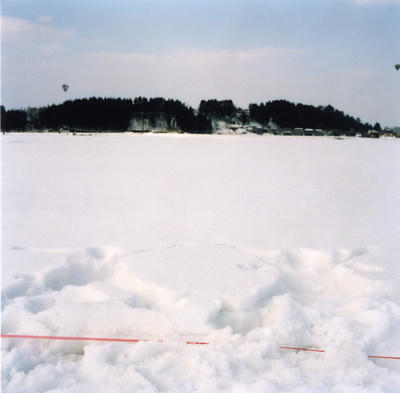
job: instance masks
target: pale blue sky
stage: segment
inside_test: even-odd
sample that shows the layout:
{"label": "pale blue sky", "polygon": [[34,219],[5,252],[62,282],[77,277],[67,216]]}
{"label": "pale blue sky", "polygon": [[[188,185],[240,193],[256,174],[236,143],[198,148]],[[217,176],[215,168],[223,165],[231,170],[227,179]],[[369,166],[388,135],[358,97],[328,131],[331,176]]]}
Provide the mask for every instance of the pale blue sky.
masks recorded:
{"label": "pale blue sky", "polygon": [[[259,102],[279,98],[317,105],[332,105],[365,121],[393,125],[400,124],[400,72],[396,73],[393,65],[400,62],[400,0],[394,0],[264,0],[167,0],[161,1],[95,0],[2,0],[2,102],[7,108],[46,105],[69,98],[96,96],[134,97],[140,95],[178,98],[195,107],[201,98],[232,98],[238,106],[247,106],[249,102]],[[71,87],[66,95],[61,90],[61,83],[69,83]]]}

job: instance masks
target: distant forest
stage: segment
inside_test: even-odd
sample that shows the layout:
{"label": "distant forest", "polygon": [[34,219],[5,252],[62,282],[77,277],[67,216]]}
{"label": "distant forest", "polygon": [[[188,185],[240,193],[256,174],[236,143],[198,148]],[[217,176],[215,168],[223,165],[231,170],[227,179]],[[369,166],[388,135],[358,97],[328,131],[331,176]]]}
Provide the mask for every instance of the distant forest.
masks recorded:
{"label": "distant forest", "polygon": [[153,127],[163,123],[164,128],[191,133],[210,133],[214,131],[213,124],[220,119],[228,124],[244,125],[257,124],[267,132],[269,127],[290,128],[307,128],[325,130],[336,130],[345,135],[352,135],[356,132],[362,133],[372,129],[381,132],[381,127],[378,122],[373,126],[340,111],[329,105],[316,107],[311,105],[295,104],[285,100],[276,100],[258,104],[250,104],[248,109],[237,108],[231,100],[218,100],[214,99],[201,101],[197,111],[178,100],[159,98],[150,98],[138,97],[134,99],[108,98],[93,98],[69,100],[61,104],[37,108],[30,108],[22,110],[7,110],[1,105],[1,131],[57,130],[64,129],[84,131],[148,131]]}

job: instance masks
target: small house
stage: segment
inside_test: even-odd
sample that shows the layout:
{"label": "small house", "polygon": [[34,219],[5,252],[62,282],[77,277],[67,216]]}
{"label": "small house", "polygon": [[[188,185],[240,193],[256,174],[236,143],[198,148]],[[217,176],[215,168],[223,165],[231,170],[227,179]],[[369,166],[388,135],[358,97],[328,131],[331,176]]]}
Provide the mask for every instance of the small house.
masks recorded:
{"label": "small house", "polygon": [[304,135],[304,131],[303,128],[294,128],[293,133],[293,135]]}

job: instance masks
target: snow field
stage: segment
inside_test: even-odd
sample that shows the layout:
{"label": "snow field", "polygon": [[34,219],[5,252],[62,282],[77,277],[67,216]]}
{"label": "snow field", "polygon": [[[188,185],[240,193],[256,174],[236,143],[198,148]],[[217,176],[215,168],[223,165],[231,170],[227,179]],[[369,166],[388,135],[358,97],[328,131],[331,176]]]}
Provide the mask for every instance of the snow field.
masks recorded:
{"label": "snow field", "polygon": [[[136,344],[2,340],[2,389],[9,392],[398,392],[400,385],[400,362],[395,360],[370,360],[367,355],[400,356],[400,304],[397,232],[399,177],[398,142],[350,140],[343,142],[329,139],[160,136],[98,136],[82,139],[55,135],[14,135],[3,138],[3,248],[2,333],[15,334],[164,339]],[[326,353],[307,353],[281,350],[279,345],[322,348]],[[208,341],[208,346],[184,345],[187,340]],[[93,244],[108,244],[112,246],[89,246]]]}

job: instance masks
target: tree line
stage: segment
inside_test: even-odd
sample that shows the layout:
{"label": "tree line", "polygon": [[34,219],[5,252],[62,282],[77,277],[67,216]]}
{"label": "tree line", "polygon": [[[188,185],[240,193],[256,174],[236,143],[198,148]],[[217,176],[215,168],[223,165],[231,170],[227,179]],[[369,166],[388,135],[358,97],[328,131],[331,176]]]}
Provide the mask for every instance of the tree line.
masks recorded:
{"label": "tree line", "polygon": [[297,104],[292,103],[285,100],[277,100],[259,104],[249,104],[249,114],[251,119],[262,124],[268,124],[271,120],[283,128],[308,128],[326,130],[338,130],[345,134],[349,134],[353,132],[364,132],[373,129],[377,131],[381,131],[381,127],[378,122],[373,126],[368,123],[363,123],[358,117],[357,119],[342,112],[334,108],[330,105],[326,106],[320,106],[316,107],[311,105]]}
{"label": "tree line", "polygon": [[231,100],[202,100],[197,111],[178,100],[170,99],[137,97],[133,99],[109,98],[91,98],[68,100],[61,104],[55,104],[44,107],[14,110],[7,110],[1,105],[1,130],[6,131],[48,130],[71,129],[101,131],[124,131],[132,129],[132,119],[147,124],[151,127],[162,121],[166,128],[172,128],[191,133],[213,133],[212,120],[219,119],[231,123],[243,125],[255,122],[266,128],[273,125],[283,128],[293,128],[297,127],[327,130],[339,130],[344,133],[361,132],[371,129],[382,130],[378,122],[373,126],[340,111],[329,105],[324,107],[300,104],[295,104],[285,100],[276,100],[258,104],[251,103],[246,110],[236,107]]}

